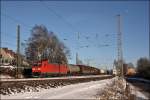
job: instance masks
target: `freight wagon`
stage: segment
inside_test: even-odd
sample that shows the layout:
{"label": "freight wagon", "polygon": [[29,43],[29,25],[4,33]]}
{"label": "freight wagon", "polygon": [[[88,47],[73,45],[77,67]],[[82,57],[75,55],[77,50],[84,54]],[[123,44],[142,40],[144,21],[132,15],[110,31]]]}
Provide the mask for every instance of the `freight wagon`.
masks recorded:
{"label": "freight wagon", "polygon": [[76,65],[70,64],[68,66],[68,74],[71,75],[79,75],[80,73],[80,67]]}
{"label": "freight wagon", "polygon": [[80,67],[80,74],[87,75],[93,75],[100,74],[99,71],[100,73],[99,69],[92,67],[84,65],[76,65]]}

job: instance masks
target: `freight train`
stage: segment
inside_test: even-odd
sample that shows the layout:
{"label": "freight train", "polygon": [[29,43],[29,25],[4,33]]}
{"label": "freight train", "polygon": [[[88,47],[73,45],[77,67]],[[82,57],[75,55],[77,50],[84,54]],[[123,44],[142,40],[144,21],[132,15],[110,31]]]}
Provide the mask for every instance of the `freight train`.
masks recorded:
{"label": "freight train", "polygon": [[35,77],[42,77],[57,76],[65,76],[70,75],[68,76],[73,75],[96,75],[100,74],[100,69],[85,65],[79,65],[67,64],[69,65],[65,64],[53,64],[48,62],[48,60],[43,60],[39,62],[35,62],[37,63],[33,64],[32,69],[32,75]]}

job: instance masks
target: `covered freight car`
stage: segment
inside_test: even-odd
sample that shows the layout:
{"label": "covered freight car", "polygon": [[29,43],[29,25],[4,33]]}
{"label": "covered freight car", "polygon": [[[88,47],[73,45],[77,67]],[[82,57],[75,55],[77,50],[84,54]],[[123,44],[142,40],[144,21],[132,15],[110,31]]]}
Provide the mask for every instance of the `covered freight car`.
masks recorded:
{"label": "covered freight car", "polygon": [[80,67],[76,65],[70,64],[68,66],[68,74],[71,75],[79,75],[80,71]]}
{"label": "covered freight car", "polygon": [[100,74],[99,71],[100,73],[99,69],[92,67],[84,65],[78,65],[80,68],[80,74],[87,75],[95,75]]}

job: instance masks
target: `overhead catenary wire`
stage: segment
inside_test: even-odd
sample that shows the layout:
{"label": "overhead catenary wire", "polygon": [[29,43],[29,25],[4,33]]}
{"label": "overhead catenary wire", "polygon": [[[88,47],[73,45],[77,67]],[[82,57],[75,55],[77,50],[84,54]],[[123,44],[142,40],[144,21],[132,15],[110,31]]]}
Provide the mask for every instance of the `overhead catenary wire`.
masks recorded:
{"label": "overhead catenary wire", "polygon": [[16,43],[15,45],[12,41],[7,41],[9,40],[10,40],[10,39],[14,41],[16,38],[17,37],[11,34],[9,34],[2,32],[0,33],[1,35],[1,42],[0,40],[1,48],[3,46],[4,48],[5,45],[14,46],[16,47]]}
{"label": "overhead catenary wire", "polygon": [[[79,41],[79,37],[80,39],[79,34],[81,35],[82,34],[78,32],[80,31],[78,30],[70,23],[61,15],[57,13],[54,9],[51,8],[46,4],[42,1],[40,0],[41,4],[51,13],[52,13],[56,16],[62,20],[63,20],[64,23],[69,27],[70,27],[70,29],[76,32],[78,41]],[[65,40],[66,40],[66,39],[65,38]]]}
{"label": "overhead catenary wire", "polygon": [[78,32],[79,32],[72,24],[65,19],[62,15],[58,14],[55,10],[51,8],[41,0],[40,0],[41,4],[51,13],[52,13],[59,18],[64,21],[65,24],[67,24],[67,26],[71,28],[73,31]]}
{"label": "overhead catenary wire", "polygon": [[1,36],[1,39],[3,37],[7,37],[5,36],[6,34],[8,38],[9,37],[13,39],[17,37],[15,35],[4,32],[0,32]]}
{"label": "overhead catenary wire", "polygon": [[[5,13],[1,12],[2,16],[3,16],[13,21],[13,22],[18,24],[18,23],[23,26],[27,28],[31,29],[32,27],[17,19]],[[6,40],[6,33],[7,35],[7,37],[14,39],[18,38],[17,37],[16,35],[10,34],[4,32],[1,32],[1,34],[3,34]],[[7,44],[10,44],[8,41]],[[2,39],[1,40],[2,42]],[[15,44],[15,46],[16,46],[16,45]]]}
{"label": "overhead catenary wire", "polygon": [[18,24],[19,23],[23,26],[25,26],[27,28],[32,28],[32,27],[17,19],[5,13],[1,12],[1,15],[6,17],[13,21],[14,22]]}
{"label": "overhead catenary wire", "polygon": [[[70,23],[61,15],[56,12],[55,10],[50,7],[45,3],[43,3],[45,2],[40,0],[41,4],[51,13],[52,13],[56,16],[62,20],[64,21],[62,22],[66,22],[64,23],[68,25],[66,26],[68,26],[74,31],[78,32],[77,33],[78,42],[80,40],[82,40],[80,38],[84,37],[86,41],[87,40],[90,40],[91,37],[87,36],[83,36],[83,34],[79,33],[79,31]],[[110,34],[107,35],[110,37]],[[77,30],[78,31],[76,31],[76,30]],[[81,42],[82,41],[80,41],[80,42]]]}
{"label": "overhead catenary wire", "polygon": [[[16,44],[5,41],[2,41],[0,42],[4,44],[16,46]],[[2,45],[2,44],[1,43],[1,45]]]}

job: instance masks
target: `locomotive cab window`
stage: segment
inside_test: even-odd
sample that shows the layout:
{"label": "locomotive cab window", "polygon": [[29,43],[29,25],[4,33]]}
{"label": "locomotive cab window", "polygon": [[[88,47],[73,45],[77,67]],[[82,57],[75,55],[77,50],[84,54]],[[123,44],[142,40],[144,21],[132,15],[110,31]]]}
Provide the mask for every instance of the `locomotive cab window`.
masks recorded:
{"label": "locomotive cab window", "polygon": [[33,66],[37,66],[37,67],[42,65],[40,64],[42,63],[37,63],[33,64]]}

